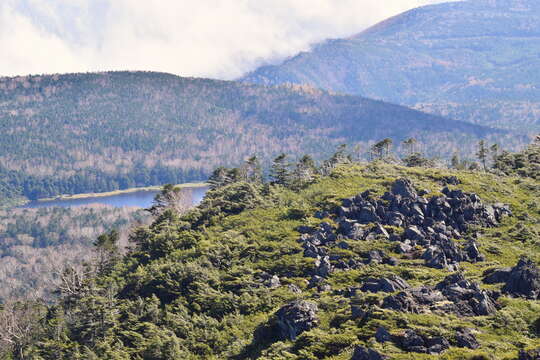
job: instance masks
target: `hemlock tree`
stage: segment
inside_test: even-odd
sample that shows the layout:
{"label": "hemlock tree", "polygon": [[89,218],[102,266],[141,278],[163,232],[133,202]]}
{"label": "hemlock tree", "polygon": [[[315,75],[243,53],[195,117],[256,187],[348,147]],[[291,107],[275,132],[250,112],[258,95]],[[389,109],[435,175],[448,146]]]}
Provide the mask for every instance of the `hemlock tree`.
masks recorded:
{"label": "hemlock tree", "polygon": [[500,148],[498,144],[494,143],[490,148],[492,159],[493,163],[495,163],[499,155]]}
{"label": "hemlock tree", "polygon": [[402,143],[405,147],[409,156],[415,153],[415,145],[417,144],[417,140],[414,138],[410,138],[402,142]]}
{"label": "hemlock tree", "polygon": [[293,174],[293,180],[295,187],[302,187],[313,182],[317,173],[317,168],[314,161],[312,157],[308,155],[304,155],[299,161],[296,165]]}
{"label": "hemlock tree", "polygon": [[256,156],[252,156],[245,162],[243,166],[242,171],[245,181],[253,183],[263,183],[263,174],[262,167],[259,160]]}
{"label": "hemlock tree", "polygon": [[290,165],[288,162],[286,154],[283,153],[274,159],[271,169],[270,176],[272,184],[287,186],[290,184],[291,175],[290,170]]}
{"label": "hemlock tree", "polygon": [[184,189],[179,186],[175,186],[171,184],[168,184],[163,187],[163,189],[155,198],[152,207],[148,210],[151,214],[155,216],[159,216],[165,209],[170,209],[180,214],[185,213],[192,205],[192,200],[191,191]]}
{"label": "hemlock tree", "polygon": [[487,160],[488,150],[484,141],[485,140],[480,140],[480,142],[478,144],[478,150],[476,154],[478,158],[482,164],[485,172],[486,170],[487,172]]}

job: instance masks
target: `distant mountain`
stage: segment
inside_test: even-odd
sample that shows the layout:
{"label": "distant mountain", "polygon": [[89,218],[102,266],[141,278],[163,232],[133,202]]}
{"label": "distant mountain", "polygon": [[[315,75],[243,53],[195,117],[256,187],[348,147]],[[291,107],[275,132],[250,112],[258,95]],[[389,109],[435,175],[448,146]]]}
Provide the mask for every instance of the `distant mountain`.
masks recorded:
{"label": "distant mountain", "polygon": [[412,10],[387,20],[351,38],[328,41],[277,66],[265,66],[247,75],[243,80],[261,84],[275,84],[288,83],[309,84],[326,90],[359,95],[414,107],[424,111],[456,119],[505,128],[540,131],[540,0],[473,0],[427,6]]}
{"label": "distant mountain", "polygon": [[398,141],[410,136],[417,136],[431,155],[450,154],[454,151],[472,151],[478,138],[487,136],[504,137],[504,133],[483,127],[433,116],[399,106],[352,96],[333,95],[307,87],[291,86],[271,87],[205,79],[183,78],[162,73],[118,72],[110,73],[0,78],[0,185],[13,196],[21,194],[31,199],[59,194],[114,190],[121,188],[205,179],[211,170],[218,165],[236,165],[249,155],[257,154],[266,161],[281,152],[312,153],[320,157],[328,155],[338,144],[364,142],[390,137]]}

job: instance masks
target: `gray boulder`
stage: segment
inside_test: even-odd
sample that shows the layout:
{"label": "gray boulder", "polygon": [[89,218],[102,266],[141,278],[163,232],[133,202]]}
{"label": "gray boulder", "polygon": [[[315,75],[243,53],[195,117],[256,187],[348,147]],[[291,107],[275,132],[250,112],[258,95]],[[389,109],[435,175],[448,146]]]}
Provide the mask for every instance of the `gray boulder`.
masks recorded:
{"label": "gray boulder", "polygon": [[463,348],[476,349],[480,347],[479,343],[478,342],[471,329],[460,329],[456,334],[456,345],[459,347]]}
{"label": "gray boulder", "polygon": [[527,350],[522,350],[520,351],[518,360],[539,360],[540,358],[540,348],[535,349],[531,350],[525,351]]}
{"label": "gray boulder", "polygon": [[406,351],[413,352],[421,353],[438,354],[449,348],[450,346],[449,342],[443,337],[428,337],[417,334],[414,330],[407,329],[404,333],[399,339],[399,343],[400,347]]}
{"label": "gray boulder", "polygon": [[319,322],[317,315],[318,309],[317,305],[314,303],[302,300],[297,300],[286,305],[279,309],[277,313],[277,323],[279,327],[281,337],[285,339],[295,340],[297,336],[306,331],[308,331],[317,326]]}
{"label": "gray boulder", "polygon": [[531,259],[522,258],[514,268],[512,268],[505,286],[503,288],[503,292],[519,297],[523,297],[535,300],[540,298],[540,270]]}
{"label": "gray boulder", "polygon": [[355,349],[352,357],[351,360],[383,360],[388,358],[374,350],[366,348],[361,346],[357,346]]}
{"label": "gray boulder", "polygon": [[392,336],[388,331],[387,329],[383,327],[379,327],[376,332],[375,336],[376,340],[380,343],[383,343],[388,342],[392,340]]}
{"label": "gray boulder", "polygon": [[373,278],[367,279],[362,286],[361,290],[365,292],[371,292],[375,293],[380,292],[394,292],[404,290],[410,287],[408,283],[403,279],[395,275],[388,278],[375,279]]}
{"label": "gray boulder", "polygon": [[418,195],[412,184],[410,180],[402,178],[397,180],[393,183],[392,188],[391,190],[392,194],[401,196],[402,198],[411,199],[415,199],[419,196]]}
{"label": "gray boulder", "polygon": [[484,273],[484,277],[483,282],[487,284],[506,283],[509,279],[512,268],[508,267],[509,268],[505,268],[488,270]]}

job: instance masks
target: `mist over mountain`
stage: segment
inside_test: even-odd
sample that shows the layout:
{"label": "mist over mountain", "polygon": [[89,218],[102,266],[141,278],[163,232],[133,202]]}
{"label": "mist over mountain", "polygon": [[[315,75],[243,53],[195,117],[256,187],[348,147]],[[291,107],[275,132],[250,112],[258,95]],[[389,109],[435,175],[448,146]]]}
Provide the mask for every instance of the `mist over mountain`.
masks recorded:
{"label": "mist over mountain", "polygon": [[0,78],[0,168],[3,192],[32,199],[62,194],[115,190],[137,186],[156,185],[205,179],[216,166],[237,164],[254,153],[266,162],[281,152],[311,153],[320,158],[329,154],[341,143],[365,143],[389,137],[398,142],[408,137],[415,136],[429,155],[448,155],[456,151],[474,153],[477,139],[490,136],[504,144],[510,144],[509,135],[497,130],[429,115],[403,107],[353,96],[334,95],[308,87],[292,86],[271,87],[205,79],[185,78],[161,73],[118,72],[104,73]]}
{"label": "mist over mountain", "polygon": [[243,77],[245,81],[263,84],[300,83],[338,92],[360,95],[409,106],[443,116],[497,127],[535,131],[540,129],[540,101],[538,85],[540,81],[540,2],[531,0],[478,0],[431,5],[412,10],[382,22],[353,37],[327,41],[317,45],[311,51],[299,54],[279,65],[263,67]]}

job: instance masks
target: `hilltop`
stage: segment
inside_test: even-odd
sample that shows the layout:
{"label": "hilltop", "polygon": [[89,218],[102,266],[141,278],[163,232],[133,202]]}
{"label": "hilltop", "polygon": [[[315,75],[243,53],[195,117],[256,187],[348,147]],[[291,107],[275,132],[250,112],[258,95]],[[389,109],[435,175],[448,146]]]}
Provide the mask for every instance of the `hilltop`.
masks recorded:
{"label": "hilltop", "polygon": [[10,330],[15,323],[26,331],[12,343],[6,343],[6,331],[0,330],[0,350],[23,354],[25,358],[90,359],[313,359],[354,360],[377,359],[518,360],[536,360],[540,345],[540,268],[540,187],[537,180],[527,175],[537,176],[539,147],[536,143],[527,150],[532,159],[522,177],[482,172],[396,166],[379,161],[367,163],[334,162],[333,170],[309,176],[309,160],[298,164],[304,171],[275,171],[271,183],[262,183],[258,177],[215,181],[200,206],[186,213],[179,213],[162,201],[155,208],[153,224],[133,229],[129,254],[119,257],[115,235],[101,235],[96,244],[97,263],[93,266],[68,268],[61,279],[59,304],[47,307],[39,303],[6,304],[0,318]]}
{"label": "hilltop", "polygon": [[[414,135],[429,151],[430,155],[447,155],[457,150],[472,153],[475,141],[481,137],[512,138],[500,131],[430,115],[399,106],[353,96],[335,95],[308,87],[298,86],[284,86],[272,87],[206,79],[184,78],[162,73],[139,72],[99,73],[0,78],[0,188],[3,204],[8,199],[41,198],[64,194],[107,191],[142,186],[187,182],[206,179],[212,169],[221,164],[229,166],[237,164],[249,156],[256,155],[265,162],[281,152],[311,153],[319,158],[329,154],[338,144],[366,142],[390,137],[398,141]],[[519,138],[507,141],[520,143]]]}
{"label": "hilltop", "polygon": [[426,6],[409,11],[384,21],[361,33],[350,38],[331,40],[315,45],[311,51],[300,54],[278,65],[264,66],[245,76],[244,81],[263,84],[277,84],[286,83],[309,84],[316,87],[341,93],[355,94],[413,107],[430,113],[490,126],[534,132],[540,129],[539,75],[540,59],[540,3],[534,0],[471,0]]}

